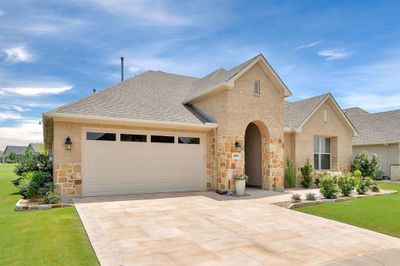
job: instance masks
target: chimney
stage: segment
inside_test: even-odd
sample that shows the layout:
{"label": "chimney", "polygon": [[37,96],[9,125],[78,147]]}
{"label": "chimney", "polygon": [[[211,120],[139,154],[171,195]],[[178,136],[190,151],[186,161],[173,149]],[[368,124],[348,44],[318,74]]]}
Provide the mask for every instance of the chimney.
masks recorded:
{"label": "chimney", "polygon": [[121,81],[124,81],[124,57],[121,57]]}

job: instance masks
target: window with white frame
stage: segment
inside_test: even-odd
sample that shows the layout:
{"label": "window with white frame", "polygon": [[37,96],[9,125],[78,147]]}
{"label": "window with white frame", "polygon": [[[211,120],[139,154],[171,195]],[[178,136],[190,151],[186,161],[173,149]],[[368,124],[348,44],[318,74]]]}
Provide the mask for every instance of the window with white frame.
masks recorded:
{"label": "window with white frame", "polygon": [[318,136],[314,137],[314,169],[319,170],[329,170],[331,167],[331,140],[330,138],[322,137],[316,137]]}
{"label": "window with white frame", "polygon": [[254,94],[256,95],[260,95],[260,81],[258,80],[257,79],[254,83]]}

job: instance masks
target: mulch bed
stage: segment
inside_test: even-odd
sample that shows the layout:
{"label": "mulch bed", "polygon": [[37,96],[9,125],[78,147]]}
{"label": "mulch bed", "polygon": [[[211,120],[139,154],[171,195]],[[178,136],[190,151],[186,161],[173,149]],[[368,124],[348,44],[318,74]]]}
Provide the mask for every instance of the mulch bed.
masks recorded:
{"label": "mulch bed", "polygon": [[395,190],[385,190],[381,189],[380,192],[373,192],[369,191],[368,193],[363,195],[359,195],[355,193],[354,192],[352,196],[346,197],[340,196],[335,199],[326,199],[321,196],[316,198],[317,199],[313,201],[303,200],[300,202],[296,202],[296,203],[289,201],[274,203],[272,204],[282,207],[290,209],[300,208],[305,206],[316,205],[324,203],[330,203],[344,201],[351,200],[357,198],[362,198],[366,197],[384,195],[397,193],[397,191]]}

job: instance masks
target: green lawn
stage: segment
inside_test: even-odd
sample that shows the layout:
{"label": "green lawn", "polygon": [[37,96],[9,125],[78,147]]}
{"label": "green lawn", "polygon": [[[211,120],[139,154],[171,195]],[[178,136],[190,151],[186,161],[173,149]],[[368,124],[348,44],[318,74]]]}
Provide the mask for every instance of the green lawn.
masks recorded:
{"label": "green lawn", "polygon": [[[394,193],[396,194],[378,196],[356,199],[348,201],[332,203],[328,203],[317,205],[304,207],[296,209],[298,211],[315,215],[365,228],[400,238],[400,193]],[[388,183],[379,183],[379,187],[385,189],[392,189],[400,191],[400,184]]]}
{"label": "green lawn", "polygon": [[17,193],[17,189],[9,182],[16,177],[13,171],[14,165],[0,164],[0,265],[99,265],[98,261],[96,257],[82,225],[74,207],[42,211],[20,212],[14,211],[15,204],[20,197]]}

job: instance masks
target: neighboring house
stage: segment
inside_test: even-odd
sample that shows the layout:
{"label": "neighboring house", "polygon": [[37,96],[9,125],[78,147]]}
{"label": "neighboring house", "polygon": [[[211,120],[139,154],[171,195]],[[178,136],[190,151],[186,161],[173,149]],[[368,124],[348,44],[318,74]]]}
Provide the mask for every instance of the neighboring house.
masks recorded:
{"label": "neighboring house", "polygon": [[285,156],[294,161],[300,167],[308,158],[313,165],[315,170],[347,171],[351,167],[352,153],[352,136],[357,136],[357,132],[355,128],[351,123],[330,93],[295,102],[285,102],[284,124],[285,138]]}
{"label": "neighboring house", "polygon": [[27,148],[27,146],[15,146],[7,145],[3,153],[4,158],[5,162],[10,162],[9,158],[10,154],[14,153],[16,156],[16,160],[19,161],[22,155],[26,152]]}
{"label": "neighboring house", "polygon": [[353,138],[353,153],[356,154],[363,151],[367,151],[370,155],[377,154],[380,159],[380,164],[384,172],[383,176],[388,176],[394,179],[400,179],[399,171],[400,159],[400,110],[375,113],[370,113],[360,108],[357,107],[353,108],[345,109],[346,114],[358,130],[359,135]]}
{"label": "neighboring house", "polygon": [[[51,152],[54,164],[54,179],[58,192],[64,195],[81,195],[86,196],[181,191],[199,191],[209,189],[234,190],[234,175],[244,173],[250,175],[249,184],[268,190],[283,190],[284,160],[284,98],[291,95],[290,91],[261,54],[229,70],[221,68],[202,78],[198,78],[156,71],[148,71],[87,97],[47,113],[43,114],[45,148]],[[313,142],[315,136],[330,138],[332,143],[331,167],[343,169],[351,163],[351,138],[355,131],[348,122],[331,95],[325,95],[311,107],[303,105],[310,109],[303,117],[287,124],[286,138],[293,138],[285,146],[293,152],[291,156],[300,164],[309,156],[313,163]],[[295,110],[288,115],[299,115]],[[318,153],[324,162],[326,156]]]}
{"label": "neighboring house", "polygon": [[44,150],[44,144],[38,143],[30,143],[27,148],[28,151],[33,152],[43,152]]}

